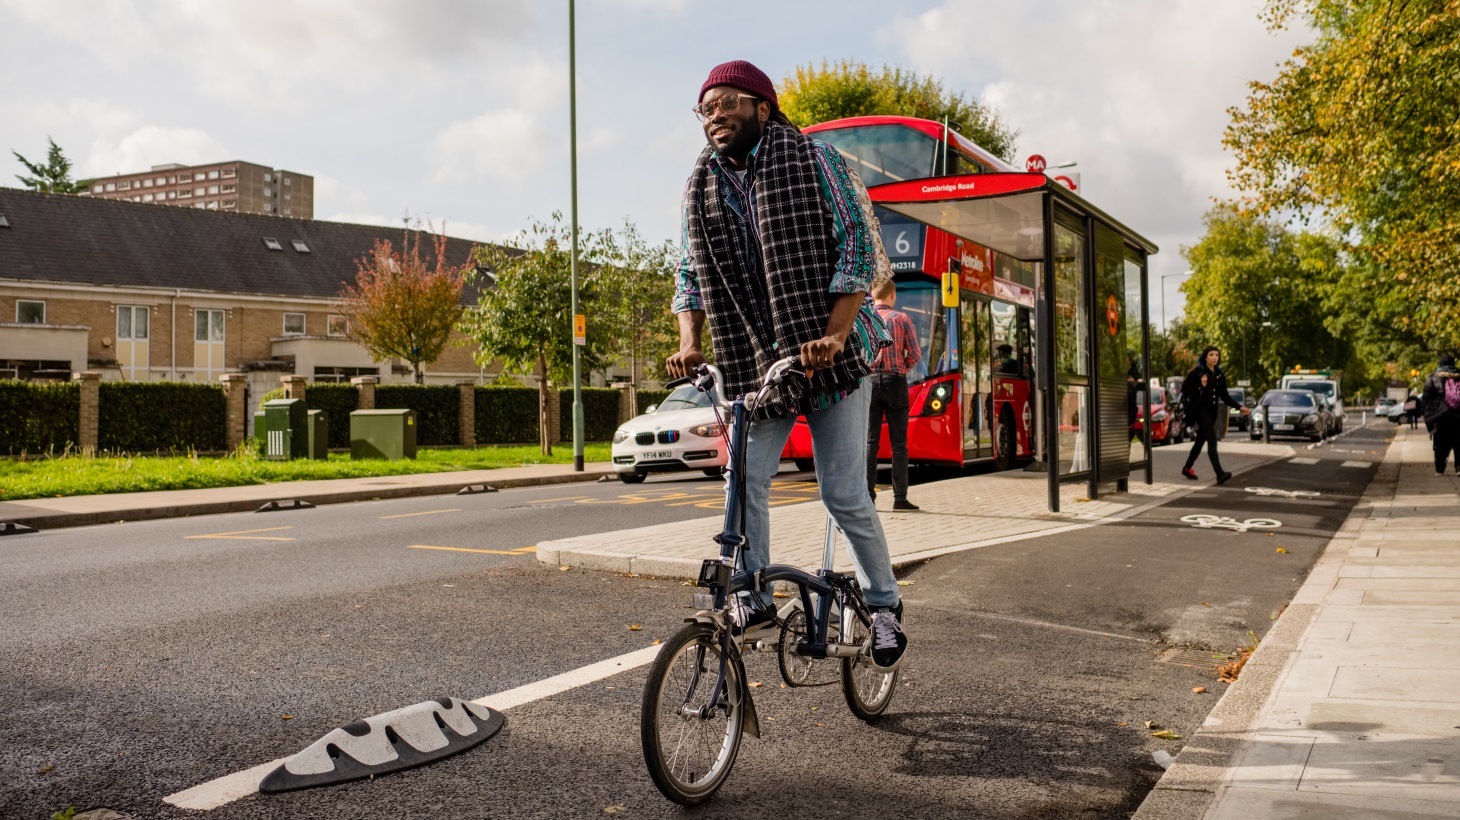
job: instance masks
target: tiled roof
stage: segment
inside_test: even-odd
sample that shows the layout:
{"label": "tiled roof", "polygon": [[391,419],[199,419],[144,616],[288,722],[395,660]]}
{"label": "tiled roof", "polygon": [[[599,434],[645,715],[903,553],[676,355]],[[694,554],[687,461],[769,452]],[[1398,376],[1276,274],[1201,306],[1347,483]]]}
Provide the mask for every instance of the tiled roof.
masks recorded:
{"label": "tiled roof", "polygon": [[[404,229],[86,198],[0,187],[0,213],[9,227],[0,226],[0,279],[37,280],[105,286],[201,290],[231,293],[319,298],[335,298],[344,282],[354,280],[357,259],[365,255],[378,239],[387,239],[400,248]],[[450,237],[447,244],[447,261],[455,265],[466,261],[474,242]],[[429,266],[435,261],[429,244],[421,253]],[[283,250],[269,250],[264,239],[277,239]],[[303,240],[310,252],[298,252],[292,245]],[[475,301],[471,294],[463,293],[463,302]]]}

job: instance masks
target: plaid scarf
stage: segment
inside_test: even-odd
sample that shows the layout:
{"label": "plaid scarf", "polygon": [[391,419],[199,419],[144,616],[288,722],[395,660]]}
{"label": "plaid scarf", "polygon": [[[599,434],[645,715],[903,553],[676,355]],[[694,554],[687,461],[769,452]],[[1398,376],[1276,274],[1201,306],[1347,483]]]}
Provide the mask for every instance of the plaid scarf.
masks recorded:
{"label": "plaid scarf", "polygon": [[[726,377],[725,394],[732,397],[757,390],[762,375],[776,359],[798,352],[803,344],[823,337],[835,295],[827,290],[837,262],[837,247],[809,138],[779,124],[768,122],[758,150],[748,160],[746,180],[752,188],[751,231],[738,230],[720,187],[723,181],[711,168],[713,153],[708,147],[701,153],[691,178],[688,218],[689,245],[711,331],[715,356]],[[814,399],[855,390],[870,368],[858,334],[852,333],[834,366],[816,371],[803,395],[784,395],[785,409],[766,408],[758,417],[790,411],[807,412],[825,404]]]}

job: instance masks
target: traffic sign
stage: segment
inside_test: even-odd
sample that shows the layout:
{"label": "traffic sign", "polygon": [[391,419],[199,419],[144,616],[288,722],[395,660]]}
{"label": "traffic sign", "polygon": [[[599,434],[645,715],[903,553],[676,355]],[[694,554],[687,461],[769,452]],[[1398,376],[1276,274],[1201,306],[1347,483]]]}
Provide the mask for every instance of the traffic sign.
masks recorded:
{"label": "traffic sign", "polygon": [[586,346],[586,316],[582,314],[574,314],[574,337],[573,341],[575,345]]}
{"label": "traffic sign", "polygon": [[1044,173],[1047,167],[1046,159],[1042,155],[1036,154],[1032,154],[1026,160],[1026,170],[1031,173]]}

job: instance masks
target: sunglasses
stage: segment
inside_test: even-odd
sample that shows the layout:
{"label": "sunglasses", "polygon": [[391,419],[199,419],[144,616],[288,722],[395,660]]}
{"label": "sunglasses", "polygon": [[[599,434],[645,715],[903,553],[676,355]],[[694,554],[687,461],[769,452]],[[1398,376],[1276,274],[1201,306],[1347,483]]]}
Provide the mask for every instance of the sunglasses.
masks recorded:
{"label": "sunglasses", "polygon": [[707,121],[716,115],[717,110],[733,116],[740,108],[742,101],[749,101],[753,103],[760,98],[747,94],[726,94],[714,100],[694,106],[691,110],[701,122]]}

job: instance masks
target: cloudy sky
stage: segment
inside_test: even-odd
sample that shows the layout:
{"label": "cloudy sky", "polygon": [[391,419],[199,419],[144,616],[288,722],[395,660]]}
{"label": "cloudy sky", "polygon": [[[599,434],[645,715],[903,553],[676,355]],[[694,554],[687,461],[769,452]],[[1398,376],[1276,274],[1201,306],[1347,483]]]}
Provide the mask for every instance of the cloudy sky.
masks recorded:
{"label": "cloudy sky", "polygon": [[[143,170],[155,164],[242,159],[315,176],[317,218],[397,225],[405,214],[447,222],[451,235],[498,241],[569,203],[566,1],[512,0],[0,0],[0,48],[8,68],[0,105],[0,147],[43,159],[48,133],[69,153],[81,176]],[[1267,32],[1257,18],[1263,0],[1093,0],[836,2],[742,0],[731,6],[686,0],[577,0],[580,219],[590,229],[633,220],[650,239],[676,236],[678,194],[704,136],[688,110],[709,67],[727,59],[749,59],[778,81],[797,65],[845,58],[914,69],[993,105],[1019,133],[1018,158],[1038,152],[1053,162],[1077,161],[1087,197],[1162,247],[1152,264],[1153,295],[1165,290],[1168,317],[1180,312],[1177,276],[1187,268],[1179,249],[1198,238],[1203,210],[1228,191],[1221,138],[1227,107],[1243,101],[1250,80],[1269,79],[1304,34]],[[0,157],[0,185],[14,185],[21,168],[6,149]]]}

